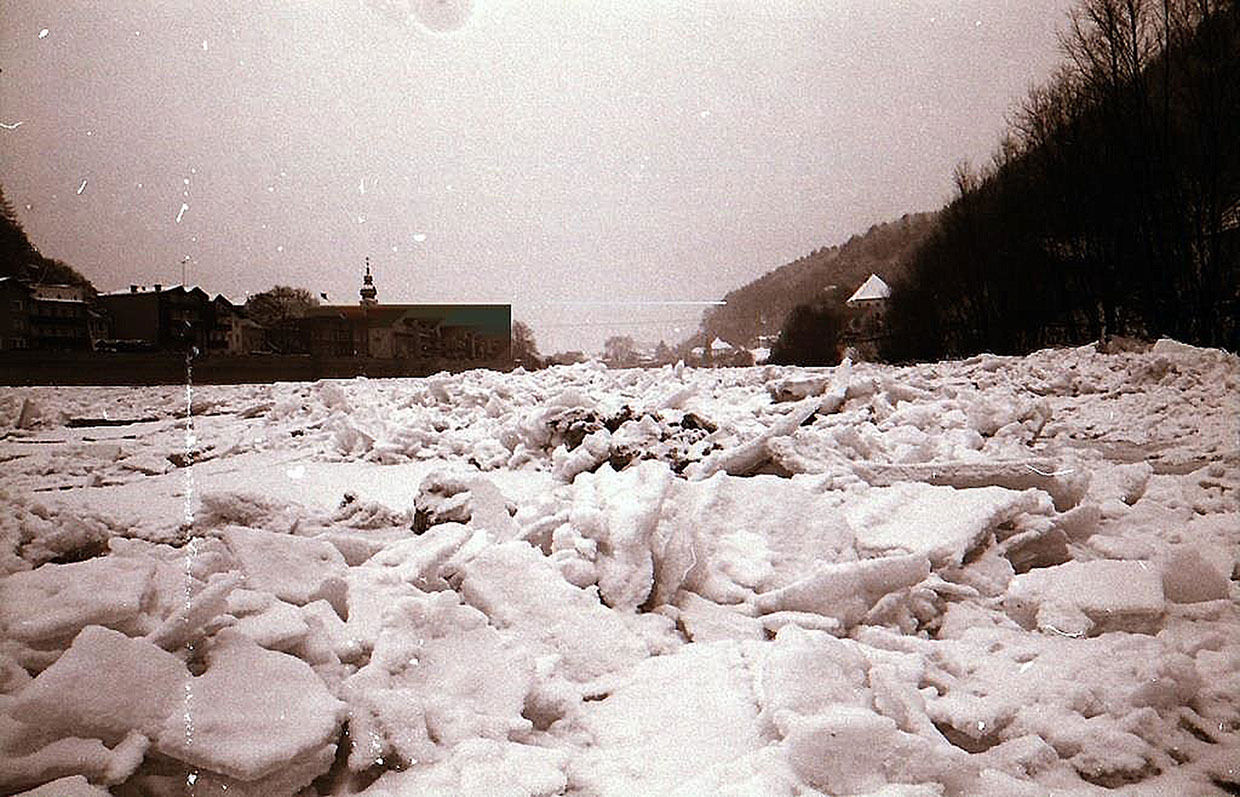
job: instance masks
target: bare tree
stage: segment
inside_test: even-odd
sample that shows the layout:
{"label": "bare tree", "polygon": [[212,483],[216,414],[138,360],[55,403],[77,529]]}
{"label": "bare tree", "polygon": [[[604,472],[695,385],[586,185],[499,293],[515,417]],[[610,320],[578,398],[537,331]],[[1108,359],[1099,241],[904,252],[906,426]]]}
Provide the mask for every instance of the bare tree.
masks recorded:
{"label": "bare tree", "polygon": [[246,312],[256,322],[267,327],[277,327],[304,316],[311,307],[317,306],[319,302],[305,289],[278,285],[267,291],[251,295],[245,303]]}
{"label": "bare tree", "polygon": [[637,348],[633,339],[628,336],[612,336],[605,341],[603,359],[610,367],[628,367],[634,365],[637,360]]}
{"label": "bare tree", "polygon": [[528,370],[532,370],[542,367],[542,360],[538,352],[534,334],[531,328],[522,321],[514,321],[512,325],[512,355],[513,363]]}

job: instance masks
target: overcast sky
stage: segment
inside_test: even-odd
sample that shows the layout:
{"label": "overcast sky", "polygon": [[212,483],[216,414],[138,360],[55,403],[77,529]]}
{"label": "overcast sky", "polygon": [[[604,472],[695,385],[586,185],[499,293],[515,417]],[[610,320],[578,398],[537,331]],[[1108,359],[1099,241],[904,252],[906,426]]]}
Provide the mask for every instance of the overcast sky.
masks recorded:
{"label": "overcast sky", "polygon": [[4,0],[0,31],[0,181],[35,245],[81,270],[102,290],[179,280],[186,256],[190,282],[237,299],[277,284],[292,284],[355,303],[365,256],[371,258],[381,302],[504,302],[533,327],[543,353],[572,348],[598,349],[610,333],[675,343],[696,328],[702,307],[675,303],[713,299],[784,263],[907,212],[935,209],[949,197],[954,164],[988,159],[1013,105],[1059,61],[1054,33],[1063,23],[1070,0],[665,0],[442,0],[305,2],[257,0],[68,1]]}

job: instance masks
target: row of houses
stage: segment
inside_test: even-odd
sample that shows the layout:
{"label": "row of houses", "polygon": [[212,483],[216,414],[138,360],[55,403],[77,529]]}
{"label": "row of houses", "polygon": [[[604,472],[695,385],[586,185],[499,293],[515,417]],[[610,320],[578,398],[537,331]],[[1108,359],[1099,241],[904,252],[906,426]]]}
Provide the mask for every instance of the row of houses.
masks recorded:
{"label": "row of houses", "polygon": [[265,330],[246,316],[244,310],[219,294],[213,298],[200,288],[156,285],[151,290],[134,285],[129,290],[97,295],[87,286],[28,282],[11,277],[0,278],[0,350],[82,351],[115,349],[185,351],[193,347],[202,352],[240,354],[261,350],[265,344]]}
{"label": "row of houses", "polygon": [[212,297],[200,287],[176,285],[166,287],[156,283],[151,289],[133,284],[128,289],[98,295],[98,303],[108,323],[108,335],[96,342],[96,349],[183,351],[195,349],[200,352],[234,355],[262,351],[266,348],[266,329],[248,317],[243,307],[220,294]]}
{"label": "row of houses", "polygon": [[390,359],[444,359],[494,362],[510,356],[510,305],[381,305],[368,268],[358,305],[326,305],[309,308],[305,315],[266,327],[250,318],[243,307],[218,294],[213,297],[198,286],[131,286],[126,290],[93,295],[87,287],[37,284],[6,278],[0,280],[0,350],[194,351],[210,355],[238,355],[271,353]]}

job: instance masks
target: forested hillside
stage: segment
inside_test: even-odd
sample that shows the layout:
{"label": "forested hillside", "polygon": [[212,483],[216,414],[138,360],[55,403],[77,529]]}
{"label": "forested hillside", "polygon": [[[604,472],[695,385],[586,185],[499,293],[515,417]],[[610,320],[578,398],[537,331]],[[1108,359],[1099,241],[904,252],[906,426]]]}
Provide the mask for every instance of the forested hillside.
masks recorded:
{"label": "forested hillside", "polygon": [[1018,353],[1057,343],[1080,343],[1105,335],[1170,336],[1192,343],[1238,349],[1240,334],[1236,321],[1240,250],[1240,15],[1236,3],[1204,0],[1084,0],[1062,40],[1065,62],[1053,79],[1030,93],[989,167],[957,170],[958,197],[941,213],[941,223],[915,255],[908,271],[894,282],[887,356],[893,359],[931,359],[979,352]]}
{"label": "forested hillside", "polygon": [[12,205],[0,186],[0,277],[15,277],[40,282],[67,284],[91,285],[89,281],[72,267],[60,261],[45,257],[32,245],[20,223]]}

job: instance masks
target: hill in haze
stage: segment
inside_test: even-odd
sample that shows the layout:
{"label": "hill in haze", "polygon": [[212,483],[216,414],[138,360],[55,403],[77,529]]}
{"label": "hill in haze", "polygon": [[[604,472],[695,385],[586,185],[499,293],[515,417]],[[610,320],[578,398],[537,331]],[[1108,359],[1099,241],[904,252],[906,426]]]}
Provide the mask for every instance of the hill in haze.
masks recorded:
{"label": "hill in haze", "polygon": [[746,285],[730,292],[724,297],[726,304],[708,310],[689,345],[700,345],[717,337],[739,346],[748,346],[759,336],[778,334],[788,313],[797,305],[820,303],[843,303],[872,272],[889,282],[903,275],[906,259],[921,242],[927,238],[935,223],[936,213],[905,214],[895,221],[874,225],[864,235],[855,235],[844,244],[823,248],[771,271]]}

